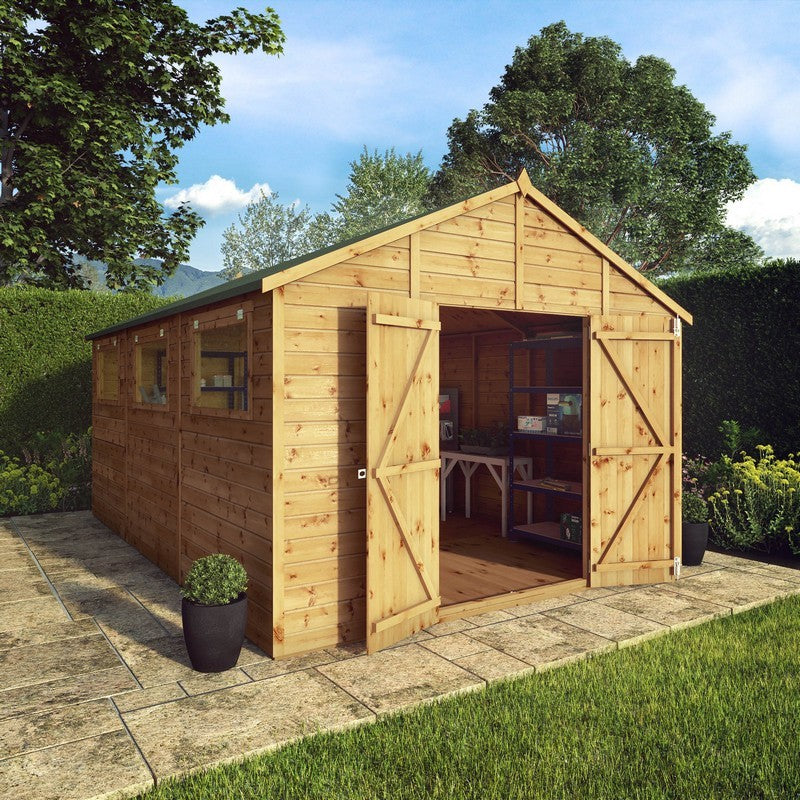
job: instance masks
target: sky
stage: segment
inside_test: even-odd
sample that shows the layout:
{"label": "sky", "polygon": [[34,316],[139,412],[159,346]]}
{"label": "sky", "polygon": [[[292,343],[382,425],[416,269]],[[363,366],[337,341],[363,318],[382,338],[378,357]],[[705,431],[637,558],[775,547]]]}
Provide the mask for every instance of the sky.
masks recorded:
{"label": "sky", "polygon": [[[728,211],[728,224],[748,232],[771,257],[800,257],[800,0],[504,0],[371,0],[269,0],[280,17],[286,40],[282,57],[260,54],[217,55],[230,124],[205,127],[181,150],[177,185],[161,186],[158,196],[168,210],[184,199],[207,221],[192,245],[190,264],[205,270],[220,270],[222,235],[248,204],[264,192],[277,192],[281,201],[306,204],[315,212],[328,210],[338,194],[345,194],[350,163],[366,148],[382,152],[393,146],[400,154],[422,152],[426,164],[435,171],[447,149],[447,129],[454,119],[484,105],[517,48],[547,25],[563,19],[571,31],[614,39],[629,62],[650,54],[666,59],[676,70],[676,83],[685,84],[716,118],[715,132],[730,131],[733,141],[746,145],[758,181]],[[198,23],[243,4],[252,11],[264,10],[252,0],[177,0]]]}

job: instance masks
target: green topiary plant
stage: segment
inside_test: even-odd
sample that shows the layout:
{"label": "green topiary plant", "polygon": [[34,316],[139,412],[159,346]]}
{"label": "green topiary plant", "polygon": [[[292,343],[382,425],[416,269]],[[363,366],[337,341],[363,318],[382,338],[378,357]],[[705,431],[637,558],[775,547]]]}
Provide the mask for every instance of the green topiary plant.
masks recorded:
{"label": "green topiary plant", "polygon": [[694,524],[707,522],[709,514],[706,501],[697,493],[684,491],[682,494],[682,521],[685,523]]}
{"label": "green topiary plant", "polygon": [[238,598],[240,594],[246,592],[248,577],[245,569],[237,560],[227,554],[214,554],[196,559],[187,574],[181,592],[186,599],[199,604],[211,606],[229,604]]}

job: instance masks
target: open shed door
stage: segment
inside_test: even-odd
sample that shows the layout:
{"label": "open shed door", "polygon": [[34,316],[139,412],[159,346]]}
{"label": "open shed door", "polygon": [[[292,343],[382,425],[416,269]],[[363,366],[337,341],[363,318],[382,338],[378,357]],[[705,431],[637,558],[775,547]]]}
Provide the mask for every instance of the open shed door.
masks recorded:
{"label": "open shed door", "polygon": [[590,449],[589,540],[589,574],[591,587],[666,582],[679,566],[681,539],[680,491],[681,487],[681,390],[680,321],[662,317],[594,316],[589,323]]}
{"label": "open shed door", "polygon": [[401,296],[369,294],[367,316],[367,652],[375,652],[436,622],[439,603],[439,542],[438,509],[440,458],[438,421],[439,331],[438,309],[433,303]]}

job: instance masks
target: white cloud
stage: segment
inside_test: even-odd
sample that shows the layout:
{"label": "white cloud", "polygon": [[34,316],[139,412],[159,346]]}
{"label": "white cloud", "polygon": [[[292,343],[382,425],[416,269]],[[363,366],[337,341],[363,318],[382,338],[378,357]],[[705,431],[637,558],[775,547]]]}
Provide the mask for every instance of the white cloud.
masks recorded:
{"label": "white cloud", "polygon": [[732,227],[746,232],[763,248],[767,256],[780,258],[793,257],[800,257],[800,183],[787,179],[764,178],[750,186],[741,200],[728,204],[727,213],[727,223]]}
{"label": "white cloud", "polygon": [[227,213],[238,210],[259,199],[262,192],[268,195],[272,193],[268,183],[256,183],[247,191],[238,188],[234,181],[222,177],[218,175],[212,175],[207,181],[201,184],[195,184],[187,189],[183,189],[164,200],[164,205],[170,208],[177,208],[182,202],[188,202],[197,213],[212,215]]}

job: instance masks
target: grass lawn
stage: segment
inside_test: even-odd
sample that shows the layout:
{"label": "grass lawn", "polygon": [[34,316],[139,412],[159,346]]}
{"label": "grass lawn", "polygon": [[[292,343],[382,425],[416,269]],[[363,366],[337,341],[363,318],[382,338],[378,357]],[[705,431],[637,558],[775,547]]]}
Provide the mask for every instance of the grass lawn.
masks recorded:
{"label": "grass lawn", "polygon": [[792,597],[761,608],[548,672],[489,686],[486,690],[452,698],[343,733],[317,735],[273,753],[164,784],[140,796],[149,800],[205,799],[384,798],[501,799],[556,798],[673,798],[685,800],[800,797],[800,598]]}

